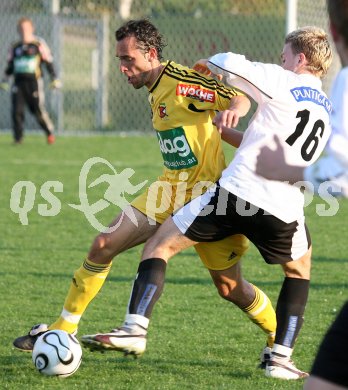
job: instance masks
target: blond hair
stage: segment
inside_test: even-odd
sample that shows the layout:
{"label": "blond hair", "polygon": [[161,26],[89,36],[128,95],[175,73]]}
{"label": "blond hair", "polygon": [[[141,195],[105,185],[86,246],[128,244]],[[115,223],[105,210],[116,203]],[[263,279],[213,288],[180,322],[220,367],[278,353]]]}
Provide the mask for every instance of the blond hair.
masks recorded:
{"label": "blond hair", "polygon": [[33,26],[34,26],[34,24],[31,18],[27,17],[21,17],[17,22],[17,27],[21,26],[23,23],[28,22]]}
{"label": "blond hair", "polygon": [[325,76],[331,64],[333,55],[328,35],[323,29],[313,26],[307,26],[296,30],[288,34],[285,39],[285,44],[289,43],[294,54],[303,53],[308,61],[307,69],[316,76],[321,78]]}

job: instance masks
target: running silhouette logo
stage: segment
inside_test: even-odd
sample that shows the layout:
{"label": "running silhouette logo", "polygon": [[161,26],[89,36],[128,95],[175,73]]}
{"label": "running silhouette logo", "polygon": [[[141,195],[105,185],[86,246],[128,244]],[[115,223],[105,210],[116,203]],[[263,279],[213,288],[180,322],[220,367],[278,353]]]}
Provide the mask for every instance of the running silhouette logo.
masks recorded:
{"label": "running silhouette logo", "polygon": [[[134,186],[129,179],[134,175],[135,171],[131,168],[127,168],[118,173],[110,162],[103,158],[99,157],[92,157],[85,162],[80,172],[79,179],[79,194],[80,204],[69,204],[69,206],[82,212],[92,226],[98,231],[110,233],[116,230],[121,223],[125,214],[138,227],[136,218],[130,204],[126,198],[126,195],[134,195],[147,184],[148,179]],[[118,206],[122,211],[122,216],[116,224],[110,227],[104,226],[95,215],[111,205]],[[91,204],[89,202],[87,192],[102,183],[108,184],[103,198]],[[102,164],[108,167],[112,173],[104,173],[88,185],[88,175],[93,167],[98,164]]]}

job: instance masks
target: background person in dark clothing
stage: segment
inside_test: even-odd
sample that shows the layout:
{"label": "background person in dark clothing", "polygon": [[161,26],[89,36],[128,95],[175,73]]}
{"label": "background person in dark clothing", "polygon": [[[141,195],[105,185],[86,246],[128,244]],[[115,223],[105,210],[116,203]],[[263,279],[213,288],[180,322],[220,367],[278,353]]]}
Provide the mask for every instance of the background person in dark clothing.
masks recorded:
{"label": "background person in dark clothing", "polygon": [[0,87],[5,90],[9,89],[8,79],[13,75],[14,79],[14,83],[12,87],[12,115],[14,139],[16,144],[21,143],[23,138],[24,109],[26,104],[47,136],[47,142],[50,144],[54,143],[55,137],[53,134],[54,126],[44,106],[44,94],[42,74],[42,65],[44,63],[52,81],[51,88],[61,88],[61,83],[57,78],[53,63],[53,58],[49,48],[44,40],[34,35],[34,25],[31,19],[24,17],[17,22],[17,29],[21,39],[11,46],[8,57],[8,61]]}

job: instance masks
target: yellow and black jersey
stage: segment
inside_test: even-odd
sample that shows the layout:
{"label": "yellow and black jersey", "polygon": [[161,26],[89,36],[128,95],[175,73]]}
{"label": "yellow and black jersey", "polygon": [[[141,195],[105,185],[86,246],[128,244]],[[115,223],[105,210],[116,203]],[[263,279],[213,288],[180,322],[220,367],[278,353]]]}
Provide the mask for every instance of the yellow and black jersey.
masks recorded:
{"label": "yellow and black jersey", "polygon": [[41,38],[35,36],[35,40],[29,43],[25,43],[20,41],[12,45],[9,51],[7,67],[5,73],[9,76],[13,74],[15,78],[23,76],[26,77],[35,77],[36,79],[42,76],[42,64],[44,63],[52,79],[56,77],[55,71],[53,65],[53,60],[51,52],[45,41]]}
{"label": "yellow and black jersey", "polygon": [[[222,171],[225,167],[225,161],[222,149],[220,135],[212,123],[216,111],[226,110],[229,106],[231,97],[242,94],[232,88],[228,88],[214,79],[203,75],[187,67],[169,61],[163,64],[164,68],[155,83],[149,90],[149,101],[152,111],[152,118],[153,126],[156,132],[165,167],[163,175],[160,180],[168,181],[174,186],[180,181],[187,180],[187,190],[191,190],[197,182],[214,182],[219,178]],[[182,175],[183,171],[187,171],[187,175]]]}
{"label": "yellow and black jersey", "polygon": [[[164,170],[162,176],[148,187],[146,191],[132,201],[131,205],[152,220],[162,224],[171,214],[179,209],[186,203],[202,193],[209,186],[217,181],[225,167],[225,163],[220,134],[212,123],[216,111],[228,109],[232,97],[241,94],[234,89],[226,87],[212,78],[206,77],[193,70],[173,62],[169,61],[164,64],[164,68],[158,78],[149,90],[149,100],[152,110],[152,116],[153,126],[156,132],[164,163]],[[235,235],[216,242],[198,243],[195,248],[205,266],[212,270],[223,270],[235,265],[248,248],[248,239],[242,235]]]}

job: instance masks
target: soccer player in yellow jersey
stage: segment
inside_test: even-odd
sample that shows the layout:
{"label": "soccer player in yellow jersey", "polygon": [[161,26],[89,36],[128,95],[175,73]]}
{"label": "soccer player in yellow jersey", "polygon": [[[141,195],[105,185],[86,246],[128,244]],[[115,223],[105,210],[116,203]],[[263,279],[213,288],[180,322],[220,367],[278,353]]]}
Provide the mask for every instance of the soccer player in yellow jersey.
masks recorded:
{"label": "soccer player in yellow jersey", "polygon": [[[148,87],[153,123],[164,162],[164,170],[161,176],[141,195],[132,202],[132,212],[137,221],[137,227],[124,212],[116,217],[110,226],[119,226],[114,231],[100,234],[96,237],[82,266],[75,271],[72,283],[59,318],[48,327],[44,323],[33,327],[28,335],[17,338],[13,345],[19,349],[31,351],[38,336],[49,329],[62,329],[71,333],[76,332],[80,318],[90,302],[101,288],[109,272],[113,258],[120,253],[144,242],[151,237],[169,215],[191,199],[199,195],[217,180],[225,166],[220,135],[213,123],[216,110],[220,112],[217,127],[235,127],[240,116],[245,115],[251,106],[249,100],[234,89],[228,88],[211,78],[203,76],[195,71],[170,61],[162,62],[162,50],[165,45],[163,38],[155,26],[146,19],[128,22],[116,31],[116,55],[120,62],[120,70],[135,89]],[[273,342],[276,325],[275,312],[266,294],[242,278],[239,260],[248,248],[248,240],[243,235],[235,235],[218,242],[210,243],[199,243],[195,248],[202,261],[208,269],[220,295],[240,307],[267,335],[267,345],[262,354],[262,364]],[[139,303],[130,301],[125,321],[121,327],[107,334],[82,336],[82,342],[92,348],[120,350],[128,354],[142,355],[146,348],[146,336],[153,305],[151,299],[161,293],[164,283],[166,262],[141,262],[133,288],[144,291],[140,312],[135,310]]]}

